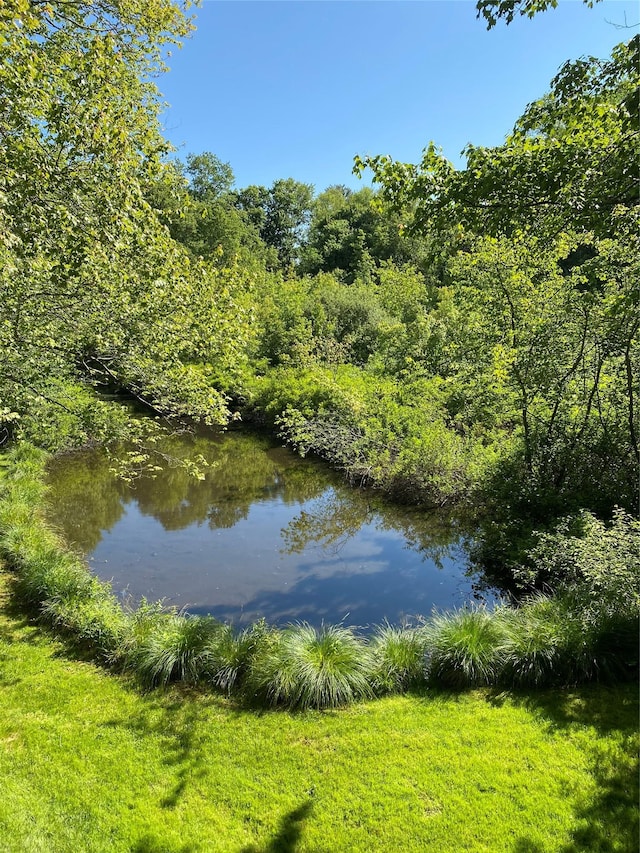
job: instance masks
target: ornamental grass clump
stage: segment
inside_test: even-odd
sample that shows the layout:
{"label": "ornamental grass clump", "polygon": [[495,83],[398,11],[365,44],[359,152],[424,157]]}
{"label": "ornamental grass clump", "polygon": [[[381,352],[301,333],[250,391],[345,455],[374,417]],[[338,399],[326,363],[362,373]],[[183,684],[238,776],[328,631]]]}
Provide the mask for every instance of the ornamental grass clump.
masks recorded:
{"label": "ornamental grass clump", "polygon": [[435,614],[426,628],[428,641],[429,677],[437,683],[456,688],[481,686],[495,683],[502,668],[503,658],[502,647],[504,640],[503,618],[498,611],[490,612],[481,607],[447,613]]}
{"label": "ornamental grass clump", "polygon": [[500,647],[502,662],[501,680],[508,685],[521,686],[543,686],[560,680],[560,663],[565,654],[566,636],[566,626],[558,619],[559,613],[556,603],[547,596],[540,594],[526,602],[517,610],[509,611],[505,609],[501,614],[503,635]]}
{"label": "ornamental grass clump", "polygon": [[399,628],[387,624],[377,627],[371,642],[373,661],[372,682],[376,693],[392,693],[401,692],[424,683],[426,679],[426,649],[428,636],[424,628],[406,627]]}
{"label": "ornamental grass clump", "polygon": [[254,658],[249,683],[255,695],[273,706],[279,705],[299,709],[314,708],[319,709],[339,707],[373,695],[371,680],[374,659],[364,640],[357,638],[351,630],[342,626],[324,626],[318,630],[305,623],[299,623],[271,636],[260,648]]}
{"label": "ornamental grass clump", "polygon": [[209,617],[186,616],[173,612],[162,614],[152,610],[144,614],[134,629],[134,637],[128,656],[129,664],[148,687],[167,684],[173,681],[182,681],[193,684],[198,682],[206,674],[210,640],[220,628],[220,623]]}
{"label": "ornamental grass clump", "polygon": [[269,644],[276,633],[275,629],[269,627],[263,619],[240,632],[236,633],[229,624],[220,625],[218,630],[208,643],[206,657],[206,678],[214,687],[227,693],[242,686],[252,664],[253,659],[259,649]]}

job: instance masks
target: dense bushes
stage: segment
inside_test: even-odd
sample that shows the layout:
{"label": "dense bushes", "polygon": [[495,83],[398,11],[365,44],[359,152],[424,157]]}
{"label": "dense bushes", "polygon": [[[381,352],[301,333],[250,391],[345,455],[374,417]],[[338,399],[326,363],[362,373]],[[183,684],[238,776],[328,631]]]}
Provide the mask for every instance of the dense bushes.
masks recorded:
{"label": "dense bushes", "polygon": [[[536,534],[536,543],[529,553],[531,569],[529,575],[539,582],[541,579],[554,587],[586,588],[597,595],[600,607],[606,603],[617,609],[623,600],[638,605],[640,598],[638,583],[640,568],[640,520],[619,509],[615,509],[611,524],[607,526],[599,519],[585,511],[559,521],[553,530]],[[520,574],[526,577],[526,571]]]}
{"label": "dense bushes", "polygon": [[351,482],[376,486],[397,500],[439,506],[464,498],[494,460],[497,449],[480,434],[467,435],[451,427],[442,382],[436,378],[401,383],[373,375],[348,364],[330,368],[315,364],[302,370],[281,368],[254,382],[252,406],[246,416],[266,418],[269,425],[279,430],[280,436],[303,454],[312,452],[343,470]]}
{"label": "dense bushes", "polygon": [[[638,596],[638,523],[620,513],[608,529],[582,516],[585,539],[569,536],[567,524],[541,540],[534,560],[563,559],[565,577],[575,572],[574,583],[561,587],[555,596],[536,595],[516,609],[502,605],[493,611],[478,607],[434,615],[430,621],[414,627],[379,626],[368,639],[343,626],[325,626],[318,630],[304,623],[278,629],[260,622],[239,633],[210,618],[183,615],[146,603],[128,614],[119,606],[109,586],[90,574],[79,558],[68,551],[56,535],[43,524],[40,513],[44,492],[42,477],[45,455],[23,443],[4,462],[0,484],[0,549],[7,564],[15,573],[15,594],[24,605],[38,612],[38,618],[64,632],[82,649],[103,662],[134,673],[147,688],[177,681],[224,691],[248,701],[274,706],[328,708],[387,693],[439,684],[457,688],[487,685],[528,686],[575,683],[585,680],[633,676],[637,666]],[[602,538],[609,543],[606,570],[592,556]]]}

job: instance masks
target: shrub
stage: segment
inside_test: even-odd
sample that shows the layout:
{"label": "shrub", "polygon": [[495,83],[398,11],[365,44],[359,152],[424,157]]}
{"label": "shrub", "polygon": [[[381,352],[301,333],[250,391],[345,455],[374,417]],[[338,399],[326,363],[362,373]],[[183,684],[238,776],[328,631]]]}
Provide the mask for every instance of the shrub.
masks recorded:
{"label": "shrub", "polygon": [[279,704],[294,708],[334,708],[372,695],[371,678],[373,661],[369,648],[348,629],[341,626],[328,626],[317,630],[304,622],[272,636],[258,651],[254,659],[249,683],[255,694],[274,706]]}
{"label": "shrub", "polygon": [[278,431],[281,437],[303,454],[314,453],[341,469],[351,482],[373,484],[398,499],[436,506],[461,498],[470,491],[471,478],[481,479],[483,470],[491,463],[493,451],[483,446],[483,433],[463,435],[451,428],[444,383],[436,378],[400,382],[369,373],[352,365],[340,364],[333,368],[317,365],[300,370],[273,369],[255,385],[254,405]]}
{"label": "shrub", "polygon": [[544,579],[552,588],[579,588],[590,593],[599,611],[605,607],[614,612],[622,608],[633,609],[636,613],[640,604],[640,521],[620,509],[616,509],[610,524],[606,524],[587,511],[561,520],[552,532],[535,533],[536,544],[528,553],[535,577]]}
{"label": "shrub", "polygon": [[634,672],[638,659],[637,643],[640,608],[640,522],[618,508],[608,526],[587,511],[562,520],[551,533],[536,533],[537,544],[529,553],[537,578],[543,577],[557,589],[553,599],[546,607],[544,619],[563,635],[557,648],[558,658],[554,665],[556,675],[565,681],[573,683],[583,680],[627,677]]}

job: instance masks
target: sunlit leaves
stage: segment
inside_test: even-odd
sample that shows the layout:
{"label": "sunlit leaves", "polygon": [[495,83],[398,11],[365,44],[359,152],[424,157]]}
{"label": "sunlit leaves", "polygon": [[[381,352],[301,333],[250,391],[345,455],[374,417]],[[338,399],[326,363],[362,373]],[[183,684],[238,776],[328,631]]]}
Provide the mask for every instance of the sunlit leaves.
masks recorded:
{"label": "sunlit leaves", "polygon": [[[223,422],[228,414],[223,396],[213,388],[205,364],[216,361],[220,370],[240,363],[250,324],[243,277],[231,268],[213,269],[203,263],[194,263],[170,237],[145,199],[145,188],[167,168],[160,161],[167,148],[158,126],[159,95],[150,80],[163,66],[164,46],[185,36],[190,28],[178,5],[163,0],[153,3],[130,0],[117,4],[106,1],[95,4],[71,2],[5,4],[0,17],[0,233],[2,240],[0,327],[0,395],[15,411],[42,411],[44,405],[70,407],[59,395],[64,384],[83,378],[111,390],[125,386],[163,413],[196,416],[208,422]],[[75,409],[78,428],[87,419]]]}
{"label": "sunlit leaves", "polygon": [[467,169],[456,171],[430,142],[419,165],[399,163],[386,156],[357,158],[354,171],[359,174],[367,167],[373,171],[374,181],[381,184],[383,197],[397,207],[414,211],[412,227],[419,232],[434,224],[444,227],[460,223],[473,230],[508,235],[519,229],[549,235],[565,229],[582,229],[604,234],[620,227],[623,210],[629,215],[638,205],[638,174],[634,166],[640,153],[637,94],[640,77],[639,66],[640,36],[635,36],[629,43],[616,46],[610,60],[582,59],[566,63],[553,80],[550,93],[528,107],[503,146],[488,148],[469,145],[465,150]]}
{"label": "sunlit leaves", "polygon": [[[482,16],[487,23],[487,29],[493,28],[497,23],[499,19],[503,19],[506,24],[510,24],[516,15],[532,18],[537,14],[548,9],[556,9],[559,0],[477,0],[476,7],[478,13],[477,17]],[[601,0],[582,0],[586,5],[590,7]]]}

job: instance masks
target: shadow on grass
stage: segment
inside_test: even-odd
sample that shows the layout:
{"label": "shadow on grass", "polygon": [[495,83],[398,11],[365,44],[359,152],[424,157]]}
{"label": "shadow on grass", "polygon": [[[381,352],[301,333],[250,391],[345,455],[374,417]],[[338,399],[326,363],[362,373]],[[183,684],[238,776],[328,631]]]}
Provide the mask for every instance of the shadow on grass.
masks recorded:
{"label": "shadow on grass", "polygon": [[170,846],[165,842],[150,834],[146,834],[137,841],[131,848],[131,853],[191,853],[197,849],[192,844],[186,844],[179,847]]}
{"label": "shadow on grass", "polygon": [[[613,749],[604,745],[596,745],[591,756],[592,762],[590,770],[595,789],[594,794],[576,803],[575,816],[577,825],[569,842],[558,848],[558,853],[636,853],[640,849],[638,733],[638,690],[632,685],[616,688],[591,685],[569,691],[543,691],[524,694],[513,693],[489,694],[490,704],[499,705],[508,700],[526,708],[546,723],[553,730],[586,727],[593,727],[603,736],[619,732],[619,749]],[[523,837],[514,844],[513,853],[543,853],[543,849],[536,841]]]}
{"label": "shadow on grass", "polygon": [[[0,566],[0,646],[16,649],[21,644],[34,647],[43,646],[47,641],[41,630],[41,626],[34,621],[24,609],[20,608],[12,597],[13,584],[16,579]],[[4,665],[11,655],[0,650],[0,685],[7,687],[19,684],[22,680],[22,675],[18,672],[12,679],[7,676]]]}
{"label": "shadow on grass", "polygon": [[[25,618],[11,616],[11,623],[4,620],[0,621],[0,642],[10,646],[19,642],[24,644],[33,645],[38,642],[38,629]],[[9,615],[7,607],[3,607],[4,614]]]}
{"label": "shadow on grass", "polygon": [[[591,772],[596,786],[596,794],[576,809],[577,828],[573,831],[571,840],[557,849],[559,853],[636,853],[640,848],[638,801],[638,778],[639,764],[627,755],[623,761],[610,755],[602,754],[597,756]],[[519,838],[513,849],[513,853],[544,853],[545,848],[528,838]]]}
{"label": "shadow on grass", "polygon": [[634,853],[640,849],[640,841],[638,807],[638,778],[639,766],[638,761],[625,758],[623,762],[617,761],[607,754],[598,755],[592,773],[597,786],[597,792],[593,799],[577,810],[577,816],[581,825],[574,831],[572,841],[562,849],[560,853],[582,853],[582,851],[597,851],[601,853],[624,851]]}
{"label": "shadow on grass", "polygon": [[138,736],[153,736],[160,739],[163,764],[171,769],[172,786],[159,801],[160,808],[176,809],[187,787],[206,775],[210,755],[204,742],[206,726],[201,725],[210,707],[221,704],[222,700],[218,697],[207,697],[176,685],[164,690],[160,688],[154,691],[147,708],[133,717],[118,717],[101,724],[109,728],[129,730]]}
{"label": "shadow on grass", "polygon": [[206,758],[205,751],[197,732],[201,731],[200,722],[203,710],[200,704],[186,700],[172,705],[170,715],[171,720],[168,730],[165,730],[167,748],[165,752],[164,763],[168,766],[175,768],[175,785],[160,801],[161,808],[172,809],[176,807],[188,784],[202,777],[206,771],[205,762]]}
{"label": "shadow on grass", "polygon": [[298,807],[283,816],[276,834],[263,846],[252,845],[242,848],[241,853],[295,853],[302,834],[302,824],[311,811],[313,804],[311,800],[307,800]]}
{"label": "shadow on grass", "polygon": [[31,644],[43,642],[38,633],[42,627],[41,623],[37,621],[32,610],[21,604],[16,593],[16,578],[14,574],[0,566],[0,614],[6,617],[0,626],[0,638],[9,642],[18,641]]}
{"label": "shadow on grass", "polygon": [[489,689],[487,693],[487,701],[495,707],[500,707],[506,701],[524,708],[555,732],[576,725],[593,727],[601,736],[616,731],[629,735],[637,733],[639,701],[637,685],[630,684],[608,685],[593,683],[572,688],[548,690],[511,690]]}

